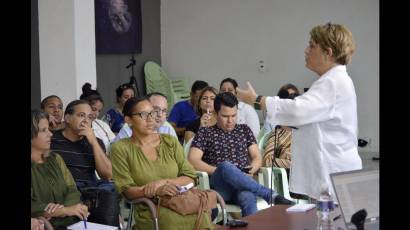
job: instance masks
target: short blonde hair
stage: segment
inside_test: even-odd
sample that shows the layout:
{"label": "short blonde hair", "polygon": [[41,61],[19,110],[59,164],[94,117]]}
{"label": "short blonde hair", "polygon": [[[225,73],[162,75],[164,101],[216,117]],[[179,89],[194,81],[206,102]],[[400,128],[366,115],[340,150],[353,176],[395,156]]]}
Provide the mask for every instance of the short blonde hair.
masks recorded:
{"label": "short blonde hair", "polygon": [[353,54],[355,50],[355,42],[352,35],[351,31],[346,27],[342,25],[338,24],[332,24],[330,22],[324,25],[319,25],[312,28],[310,32],[311,40],[320,46],[324,50],[331,47],[333,54],[334,59],[335,57],[335,62],[339,64],[345,65],[349,63]]}

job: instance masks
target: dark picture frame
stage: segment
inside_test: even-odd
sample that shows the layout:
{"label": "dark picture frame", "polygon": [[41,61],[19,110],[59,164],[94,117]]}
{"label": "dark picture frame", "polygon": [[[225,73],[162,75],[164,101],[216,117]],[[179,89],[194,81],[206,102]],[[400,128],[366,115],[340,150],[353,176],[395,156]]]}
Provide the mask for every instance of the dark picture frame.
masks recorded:
{"label": "dark picture frame", "polygon": [[96,50],[96,54],[128,54],[141,53],[142,34],[141,11],[141,7],[140,0],[95,0],[95,28]]}

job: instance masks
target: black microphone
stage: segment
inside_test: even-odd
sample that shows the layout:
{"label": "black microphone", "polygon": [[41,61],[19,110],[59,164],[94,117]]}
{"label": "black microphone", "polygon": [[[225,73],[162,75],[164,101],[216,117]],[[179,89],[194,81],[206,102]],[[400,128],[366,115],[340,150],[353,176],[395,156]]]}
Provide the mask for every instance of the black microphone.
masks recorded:
{"label": "black microphone", "polygon": [[[284,126],[292,129],[298,130],[298,128],[293,126]],[[275,128],[276,129],[282,128],[282,126],[280,125],[276,125]]]}

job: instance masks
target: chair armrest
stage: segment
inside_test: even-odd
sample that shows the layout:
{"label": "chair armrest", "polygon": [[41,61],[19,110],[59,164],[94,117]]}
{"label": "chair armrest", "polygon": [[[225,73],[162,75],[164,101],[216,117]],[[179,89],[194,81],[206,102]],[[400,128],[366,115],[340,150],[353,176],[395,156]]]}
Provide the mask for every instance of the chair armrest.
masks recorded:
{"label": "chair armrest", "polygon": [[212,190],[216,192],[217,196],[217,200],[220,205],[222,211],[223,225],[226,225],[227,221],[227,216],[226,205],[223,198],[222,197],[217,191],[214,190]]}
{"label": "chair armrest", "polygon": [[201,171],[196,171],[196,174],[198,178],[198,188],[203,190],[208,189],[210,189],[209,181],[209,177],[207,172]]}
{"label": "chair armrest", "polygon": [[156,206],[150,199],[143,197],[132,200],[128,200],[128,198],[126,201],[131,204],[131,208],[128,220],[127,229],[130,230],[131,228],[132,219],[133,213],[133,205],[136,204],[142,203],[146,204],[149,208],[152,216],[153,221],[154,229],[158,230],[159,229],[157,211]]}

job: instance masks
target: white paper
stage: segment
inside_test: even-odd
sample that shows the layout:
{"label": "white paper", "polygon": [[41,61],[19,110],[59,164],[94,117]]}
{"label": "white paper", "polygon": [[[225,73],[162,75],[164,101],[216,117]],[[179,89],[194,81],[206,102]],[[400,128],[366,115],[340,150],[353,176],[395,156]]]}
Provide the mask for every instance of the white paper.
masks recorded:
{"label": "white paper", "polygon": [[[118,230],[118,227],[105,225],[89,222],[87,222],[87,228],[86,230]],[[67,229],[72,230],[85,230],[84,224],[84,221],[80,221],[75,224],[68,226]]]}
{"label": "white paper", "polygon": [[285,210],[288,212],[305,212],[316,207],[316,205],[314,204],[297,204],[295,205],[290,207]]}

